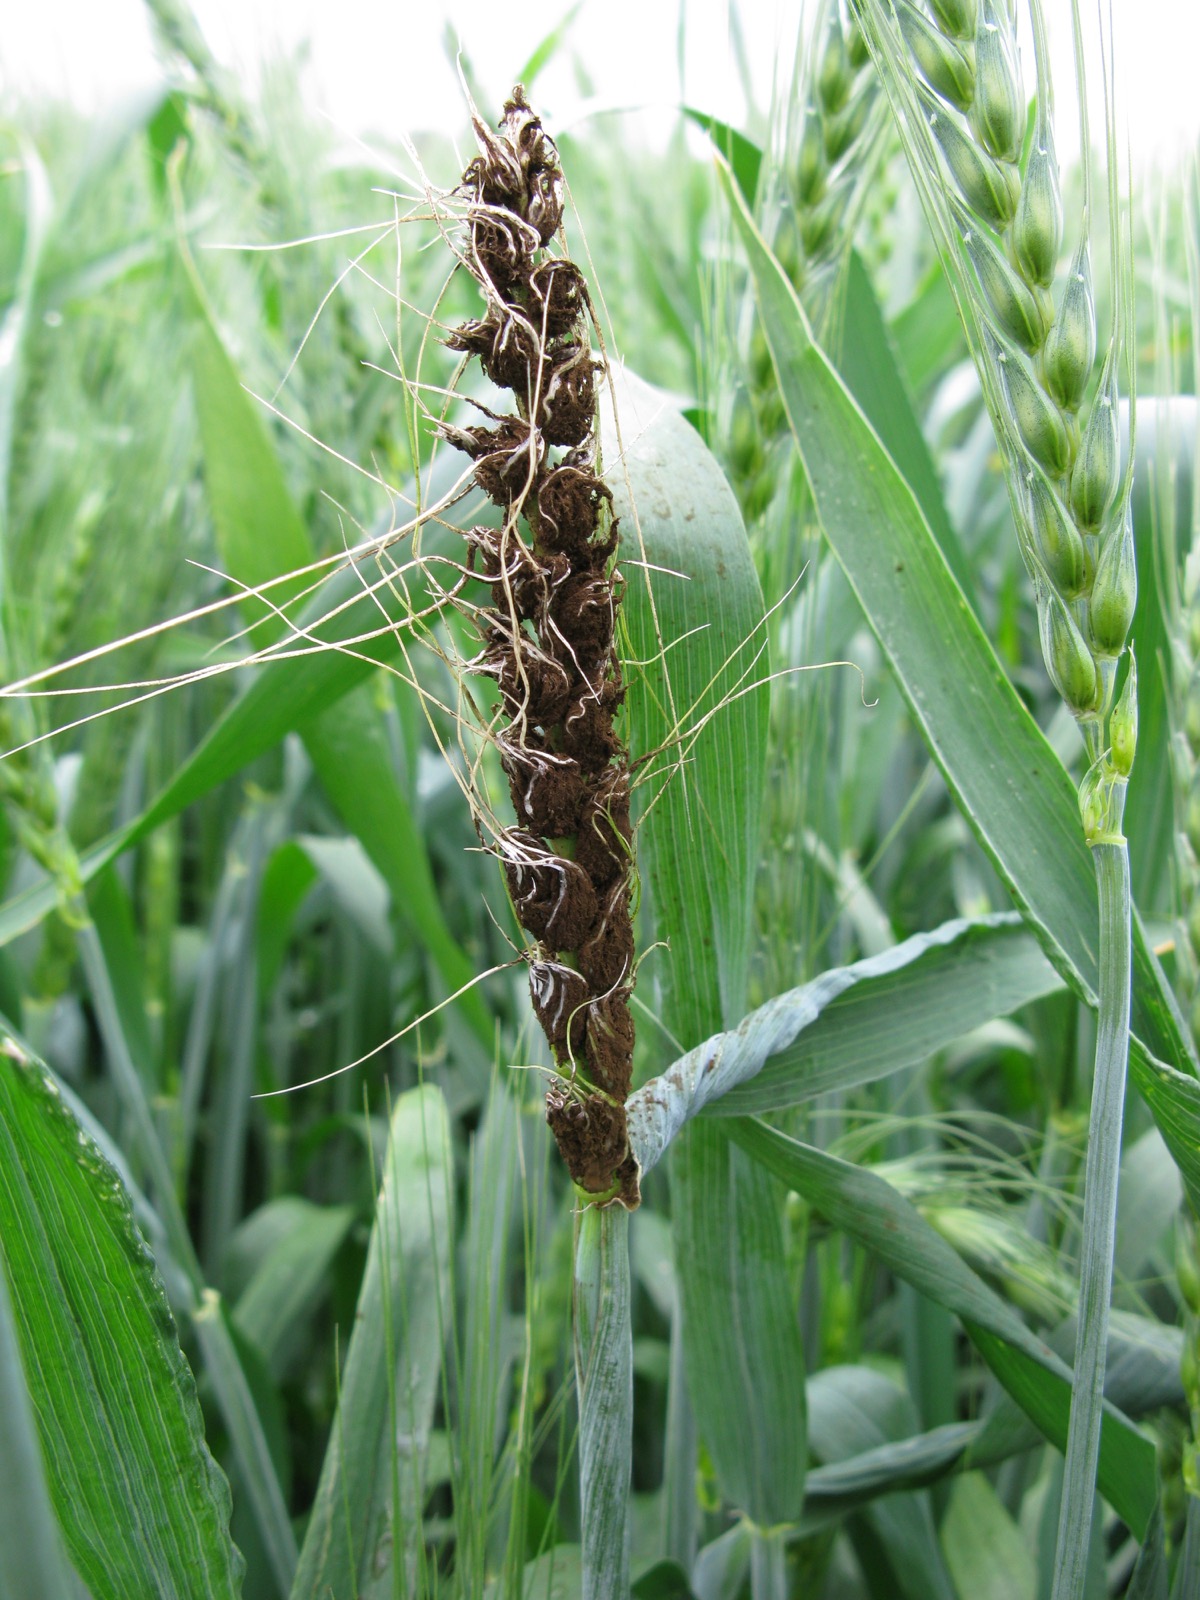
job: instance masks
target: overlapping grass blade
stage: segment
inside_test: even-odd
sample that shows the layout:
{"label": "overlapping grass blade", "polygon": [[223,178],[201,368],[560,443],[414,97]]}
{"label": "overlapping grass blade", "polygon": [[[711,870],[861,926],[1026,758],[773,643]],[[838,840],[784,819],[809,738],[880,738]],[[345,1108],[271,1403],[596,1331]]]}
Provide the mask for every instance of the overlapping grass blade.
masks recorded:
{"label": "overlapping grass blade", "polygon": [[759,1166],[731,1147],[718,1128],[698,1122],[680,1142],[673,1172],[673,1195],[684,1195],[690,1203],[674,1213],[674,1240],[685,1330],[695,1330],[687,1348],[688,1382],[703,1438],[726,1498],[764,1528],[796,1519],[802,1503],[806,1457],[804,1359],[787,1275],[779,1269],[783,1255],[779,1191]]}
{"label": "overlapping grass blade", "polygon": [[[328,1291],[331,1266],[355,1218],[354,1208],[347,1205],[318,1206],[297,1196],[286,1196],[273,1203],[272,1209],[286,1217],[286,1225],[264,1254],[233,1306],[233,1319],[244,1336],[252,1342],[277,1378],[288,1357],[292,1337],[302,1328],[315,1302]],[[261,1216],[261,1211],[247,1220],[252,1223]]]}
{"label": "overlapping grass blade", "polygon": [[[728,1132],[739,1144],[812,1204],[827,1220],[872,1251],[905,1281],[960,1317],[996,1375],[1048,1439],[1064,1446],[1070,1397],[1070,1371],[999,1296],[984,1284],[908,1202],[880,1177],[791,1138],[761,1122],[747,1119],[728,1124]],[[1109,1407],[1104,1416],[1099,1487],[1138,1535],[1148,1524],[1156,1496],[1155,1455],[1152,1443]]]}
{"label": "overlapping grass blade", "polygon": [[206,1374],[220,1399],[221,1412],[237,1462],[238,1484],[252,1508],[278,1594],[287,1596],[296,1570],[298,1552],[296,1539],[259,1407],[222,1298],[215,1289],[205,1288],[191,1320],[203,1355]]}
{"label": "overlapping grass blade", "polygon": [[987,1477],[981,1472],[971,1472],[956,1480],[940,1530],[940,1542],[958,1594],[972,1596],[972,1600],[1037,1600],[1037,1570],[1024,1536]]}
{"label": "overlapping grass blade", "polygon": [[[834,1366],[817,1373],[809,1384],[813,1453],[826,1464],[882,1448],[910,1433],[916,1417],[910,1397],[888,1378],[863,1366]],[[901,1492],[866,1506],[866,1529],[851,1523],[850,1536],[874,1592],[900,1596],[905,1600],[952,1600],[954,1591],[939,1551],[929,1498],[921,1493]]]}
{"label": "overlapping grass blade", "polygon": [[[205,309],[197,307],[193,354],[194,379],[209,498],[223,558],[231,578],[250,589],[269,583],[272,605],[282,607],[306,585],[304,576],[282,584],[272,581],[309,566],[314,554],[308,532],[287,488],[279,460],[256,404],[248,397]],[[448,929],[435,889],[425,842],[397,779],[376,705],[365,688],[349,692],[335,707],[307,717],[298,725],[326,791],[389,885],[397,911],[423,940],[450,993],[462,988],[474,976],[474,967]],[[459,1001],[485,1051],[491,1049],[494,1028],[480,997],[471,991]],[[283,624],[271,614],[256,623],[252,634],[259,645],[279,636]],[[250,615],[261,609],[257,601],[247,602]]]}
{"label": "overlapping grass blade", "polygon": [[947,562],[965,596],[972,601],[974,588],[967,556],[948,513],[938,471],[899,365],[891,338],[869,276],[860,256],[853,252],[847,268],[843,311],[832,333],[839,372],[894,461],[904,463],[904,475]]}
{"label": "overlapping grass blade", "polygon": [[620,439],[606,416],[605,463],[621,520],[627,636],[630,746],[647,762],[646,784],[638,793],[646,816],[638,832],[639,868],[651,905],[654,936],[669,942],[649,970],[661,985],[665,1026],[682,1044],[697,1042],[722,1025],[730,1025],[744,1013],[754,874],[761,823],[769,694],[763,602],[738,506],[713,456],[667,398],[626,372],[616,384]]}
{"label": "overlapping grass blade", "polygon": [[3,1252],[0,1241],[0,1433],[6,1444],[0,1455],[0,1600],[64,1600],[81,1589],[66,1560],[46,1478],[33,1408],[17,1338]]}
{"label": "overlapping grass blade", "polygon": [[[730,489],[697,433],[655,392],[625,375],[617,391],[621,439],[610,438],[605,452],[623,526],[630,656],[640,664],[630,675],[630,743],[637,752],[660,752],[650,809],[639,833],[639,866],[652,909],[654,935],[669,945],[653,957],[663,994],[661,1013],[669,1037],[689,1044],[742,1017],[745,1005],[752,899],[764,785],[768,699],[763,603],[742,522]],[[672,1176],[688,1384],[700,1432],[711,1451],[726,1496],[765,1527],[799,1512],[804,1487],[804,1356],[793,1311],[775,1193],[707,1130],[696,1128],[681,1146]]]}
{"label": "overlapping grass blade", "polygon": [[208,1595],[234,1597],[239,1591],[240,1561],[229,1539],[229,1488],[208,1453],[193,1382],[151,1258],[134,1224],[120,1180],[70,1114],[48,1073],[10,1040],[0,1062],[0,1220],[19,1345],[40,1426],[47,1476],[70,1557],[96,1600],[135,1600],[191,1591],[200,1572]]}
{"label": "overlapping grass blade", "polygon": [[400,1097],[394,1109],[381,1190],[332,1432],[292,1591],[293,1600],[368,1592],[380,1560],[405,1562],[404,1583],[413,1588],[421,1545],[419,1521],[424,1501],[423,1475],[449,1317],[453,1231],[453,1165],[446,1108],[439,1090],[423,1086]]}

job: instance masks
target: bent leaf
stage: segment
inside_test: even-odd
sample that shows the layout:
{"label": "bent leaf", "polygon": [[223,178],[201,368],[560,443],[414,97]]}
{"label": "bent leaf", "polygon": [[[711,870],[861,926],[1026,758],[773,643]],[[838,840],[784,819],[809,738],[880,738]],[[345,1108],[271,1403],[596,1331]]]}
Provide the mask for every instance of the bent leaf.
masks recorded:
{"label": "bent leaf", "polygon": [[735,1030],[715,1035],[638,1091],[629,1101],[629,1120],[636,1154],[644,1169],[653,1166],[683,1122],[703,1109],[713,1116],[742,1115],[797,1105],[823,1091],[856,1087],[922,1061],[980,1023],[1001,1016],[1059,987],[1059,981],[1019,916],[1009,913],[972,920],[958,919],[845,968],[834,969],[770,1001],[746,1017]]}
{"label": "bent leaf", "polygon": [[[377,1573],[390,1572],[392,1560],[409,1560],[421,1545],[420,1518],[424,1500],[423,1475],[439,1382],[441,1353],[450,1321],[452,1224],[454,1172],[446,1107],[440,1091],[430,1086],[409,1091],[395,1105],[378,1207],[331,1436],[292,1591],[292,1598],[375,1593]],[[412,1590],[415,1573],[398,1579]]]}

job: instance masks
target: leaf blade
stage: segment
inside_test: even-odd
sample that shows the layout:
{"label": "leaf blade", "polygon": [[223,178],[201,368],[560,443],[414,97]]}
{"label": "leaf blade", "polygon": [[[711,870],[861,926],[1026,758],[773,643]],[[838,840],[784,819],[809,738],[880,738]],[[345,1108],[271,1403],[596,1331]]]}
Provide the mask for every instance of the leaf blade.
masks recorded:
{"label": "leaf blade", "polygon": [[232,1600],[240,1585],[240,1561],[228,1536],[229,1491],[206,1447],[192,1375],[182,1354],[157,1273],[135,1226],[119,1179],[64,1106],[47,1072],[10,1040],[0,1059],[0,1220],[19,1341],[39,1420],[48,1478],[71,1559],[97,1600],[188,1593],[198,1569],[205,1572],[207,1593]]}

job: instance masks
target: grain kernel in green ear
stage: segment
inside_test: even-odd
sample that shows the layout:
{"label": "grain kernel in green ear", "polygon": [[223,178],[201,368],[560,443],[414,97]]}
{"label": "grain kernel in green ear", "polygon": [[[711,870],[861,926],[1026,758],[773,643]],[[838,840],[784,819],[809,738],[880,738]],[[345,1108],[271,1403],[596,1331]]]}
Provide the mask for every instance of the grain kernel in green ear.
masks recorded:
{"label": "grain kernel in green ear", "polygon": [[1066,599],[1074,599],[1086,589],[1089,577],[1088,563],[1082,539],[1065,507],[1044,474],[1034,468],[1026,478],[1027,500],[1033,545],[1040,561],[1059,594]]}
{"label": "grain kernel in green ear", "polygon": [[854,143],[862,132],[874,102],[874,83],[869,79],[857,89],[850,103],[837,115],[824,120],[823,139],[825,156],[831,165],[837,162]]}
{"label": "grain kernel in green ear", "polygon": [[1116,525],[1108,534],[1099,558],[1091,595],[1090,614],[1090,631],[1094,645],[1101,654],[1113,657],[1119,655],[1124,646],[1136,603],[1137,589],[1136,563],[1131,509],[1127,505]]}
{"label": "grain kernel in green ear", "polygon": [[943,32],[956,39],[967,40],[974,38],[976,27],[976,0],[930,0],[930,8]]}
{"label": "grain kernel in green ear", "polygon": [[1120,467],[1118,400],[1116,380],[1115,350],[1110,347],[1086,427],[1083,431],[1079,452],[1072,475],[1070,492],[1072,509],[1080,526],[1089,531],[1099,530],[1109,513],[1117,492]]}
{"label": "grain kernel in green ear", "polygon": [[1080,243],[1073,259],[1058,315],[1047,336],[1042,358],[1046,388],[1063,409],[1076,410],[1083,396],[1096,357],[1096,323],[1089,251],[1085,240]]}
{"label": "grain kernel in green ear", "polygon": [[1052,137],[1048,125],[1038,124],[1013,222],[1011,246],[1015,263],[1028,282],[1046,287],[1052,283],[1061,247],[1063,226],[1062,204]]}
{"label": "grain kernel in green ear", "polygon": [[857,18],[853,18],[847,30],[846,37],[847,56],[851,66],[856,72],[862,69],[868,62],[870,58],[869,48],[865,36]]}
{"label": "grain kernel in green ear", "polygon": [[1099,682],[1093,658],[1065,603],[1053,590],[1043,587],[1038,599],[1040,631],[1043,656],[1051,679],[1068,708],[1077,715],[1086,715],[1098,709]]}
{"label": "grain kernel in green ear", "polygon": [[822,134],[821,120],[813,108],[809,108],[801,137],[796,176],[796,194],[802,206],[814,205],[824,194],[826,181],[827,167]]}
{"label": "grain kernel in green ear", "polygon": [[1031,290],[1015,273],[998,248],[956,198],[950,196],[953,212],[964,244],[999,329],[1030,354],[1037,351],[1044,339],[1051,319],[1046,316],[1045,298],[1040,291]]}
{"label": "grain kernel in green ear", "polygon": [[999,160],[1014,162],[1019,153],[1024,130],[1024,101],[1006,9],[994,0],[983,0],[976,33],[975,66],[975,92],[970,121],[986,150]]}
{"label": "grain kernel in green ear", "polygon": [[838,236],[839,227],[854,193],[849,185],[835,188],[817,205],[802,212],[799,221],[800,238],[806,253],[812,257],[818,257],[825,253],[831,241]]}
{"label": "grain kernel in green ear", "polygon": [[[1200,752],[1200,664],[1194,670],[1188,686],[1184,704],[1184,735],[1193,754]],[[1196,903],[1200,906],[1200,894]]]}
{"label": "grain kernel in green ear", "polygon": [[970,107],[975,95],[975,78],[974,65],[961,48],[946,38],[928,19],[906,0],[898,0],[898,17],[904,38],[920,70],[930,87],[962,112]]}
{"label": "grain kernel in green ear", "polygon": [[835,22],[829,29],[817,76],[817,88],[822,107],[827,114],[836,114],[847,103],[854,75],[850,62],[844,37],[839,25]]}
{"label": "grain kernel in green ear", "polygon": [[995,353],[1009,405],[1011,418],[1023,442],[1035,461],[1054,477],[1060,477],[1069,470],[1072,460],[1072,438],[1061,413],[1037,382],[1027,361],[1016,352],[996,350]]}
{"label": "grain kernel in green ear", "polygon": [[1137,682],[1136,659],[1131,648],[1128,674],[1122,692],[1112,712],[1109,725],[1109,737],[1113,769],[1122,777],[1127,778],[1131,772],[1136,751],[1138,725]]}
{"label": "grain kernel in green ear", "polygon": [[936,138],[960,192],[970,208],[987,223],[998,231],[1005,230],[1013,217],[1020,192],[1020,178],[1015,166],[995,161],[964,133],[948,110],[923,84],[917,83],[917,93],[931,130]]}

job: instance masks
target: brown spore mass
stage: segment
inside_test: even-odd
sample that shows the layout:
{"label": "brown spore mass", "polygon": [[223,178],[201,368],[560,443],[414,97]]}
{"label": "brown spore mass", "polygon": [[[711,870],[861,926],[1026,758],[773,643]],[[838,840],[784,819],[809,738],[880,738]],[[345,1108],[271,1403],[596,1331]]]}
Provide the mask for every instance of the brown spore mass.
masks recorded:
{"label": "brown spore mass", "polygon": [[517,919],[536,944],[528,956],[532,1005],[562,1073],[547,1095],[547,1119],[574,1182],[588,1192],[633,1208],[638,1202],[638,1169],[629,1147],[625,1102],[631,1087],[635,1032],[629,1002],[636,972],[631,911],[633,868],[629,759],[614,721],[625,695],[614,639],[623,586],[615,565],[619,530],[598,458],[597,387],[604,366],[592,356],[589,333],[590,297],[578,266],[546,251],[562,223],[564,185],[556,147],[517,87],[496,131],[474,118],[479,153],[464,172],[459,191],[467,201],[463,262],[482,290],[485,312],[449,333],[447,345],[479,360],[490,382],[513,393],[517,413],[467,428],[441,423],[442,435],[473,460],[475,484],[504,513],[500,529],[481,524],[468,531],[468,569],[489,585],[492,604],[475,612],[482,648],[472,670],[496,680],[507,725],[495,736],[518,825],[500,832],[495,843]]}

